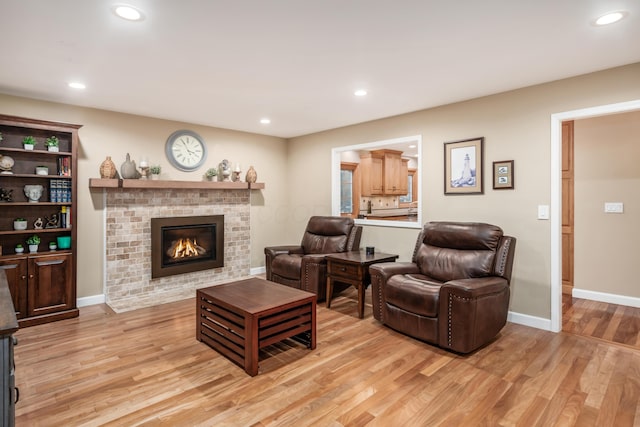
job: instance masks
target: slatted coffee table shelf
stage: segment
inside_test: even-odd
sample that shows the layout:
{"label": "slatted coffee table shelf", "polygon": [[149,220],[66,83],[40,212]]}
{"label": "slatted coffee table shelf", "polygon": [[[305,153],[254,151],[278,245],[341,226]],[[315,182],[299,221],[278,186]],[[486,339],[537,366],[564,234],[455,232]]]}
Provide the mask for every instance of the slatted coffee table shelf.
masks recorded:
{"label": "slatted coffee table shelf", "polygon": [[316,346],[316,294],[295,289],[257,278],[252,278],[197,290],[196,303],[196,339],[205,343],[244,369],[250,376],[258,375],[259,349],[288,338],[293,338],[304,343],[309,348],[313,350]]}

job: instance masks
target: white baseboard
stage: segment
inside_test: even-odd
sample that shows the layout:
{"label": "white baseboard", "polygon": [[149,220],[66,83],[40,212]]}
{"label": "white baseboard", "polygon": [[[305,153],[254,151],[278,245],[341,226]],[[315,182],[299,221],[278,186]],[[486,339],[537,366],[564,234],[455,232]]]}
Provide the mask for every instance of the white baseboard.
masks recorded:
{"label": "white baseboard", "polygon": [[87,306],[92,305],[104,303],[106,302],[106,299],[104,294],[99,294],[101,295],[97,295],[86,297],[77,298],[77,306],[78,308]]}
{"label": "white baseboard", "polygon": [[256,275],[266,273],[266,267],[264,266],[260,267],[252,268],[250,270],[250,275]]}
{"label": "white baseboard", "polygon": [[614,294],[600,292],[581,289],[573,288],[572,293],[572,297],[595,301],[640,308],[640,298]]}
{"label": "white baseboard", "polygon": [[510,322],[522,325],[544,330],[551,331],[551,323],[550,319],[547,319],[529,315],[513,312],[509,311],[507,319]]}

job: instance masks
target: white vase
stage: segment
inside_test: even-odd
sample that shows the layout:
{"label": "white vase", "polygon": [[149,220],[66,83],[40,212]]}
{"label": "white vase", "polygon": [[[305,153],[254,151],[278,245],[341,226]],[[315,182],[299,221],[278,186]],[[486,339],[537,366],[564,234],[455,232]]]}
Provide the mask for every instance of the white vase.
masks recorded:
{"label": "white vase", "polygon": [[35,169],[37,175],[48,175],[48,167],[38,166]]}
{"label": "white vase", "polygon": [[27,150],[34,150],[34,145],[32,144],[24,144],[24,149]]}
{"label": "white vase", "polygon": [[57,146],[48,146],[48,151],[51,152],[59,152],[59,147]]}
{"label": "white vase", "polygon": [[158,174],[151,174],[151,179],[154,180],[159,180],[159,176],[161,175]]}
{"label": "white vase", "polygon": [[16,247],[15,250],[16,253],[22,253],[24,252],[24,248],[22,247]]}
{"label": "white vase", "polygon": [[29,244],[29,252],[32,253],[36,253],[38,250],[38,246],[40,245],[34,244]]}

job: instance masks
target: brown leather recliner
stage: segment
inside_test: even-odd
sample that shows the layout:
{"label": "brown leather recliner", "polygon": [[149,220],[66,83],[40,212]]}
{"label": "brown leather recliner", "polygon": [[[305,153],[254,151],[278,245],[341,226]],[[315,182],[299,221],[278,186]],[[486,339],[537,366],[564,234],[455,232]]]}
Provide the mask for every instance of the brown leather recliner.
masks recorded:
{"label": "brown leather recliner", "polygon": [[374,317],[385,325],[413,337],[459,353],[468,353],[493,340],[506,323],[510,294],[510,283],[516,239],[512,237],[503,235],[502,229],[496,226],[482,223],[432,222],[425,224],[417,240],[411,262],[384,263],[370,265]]}
{"label": "brown leather recliner", "polygon": [[310,218],[300,245],[265,247],[266,279],[275,282],[317,294],[318,302],[326,299],[326,266],[325,255],[332,253],[345,252],[359,249],[362,227],[355,225],[353,219],[347,217],[315,216]]}

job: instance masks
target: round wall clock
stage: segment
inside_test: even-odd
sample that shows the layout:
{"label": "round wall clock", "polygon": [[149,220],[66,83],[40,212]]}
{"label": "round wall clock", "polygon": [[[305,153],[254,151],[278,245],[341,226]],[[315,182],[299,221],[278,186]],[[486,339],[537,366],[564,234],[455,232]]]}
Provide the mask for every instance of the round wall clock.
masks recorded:
{"label": "round wall clock", "polygon": [[201,137],[193,131],[185,130],[180,130],[171,134],[167,140],[165,148],[166,155],[171,164],[178,169],[184,171],[193,171],[201,167],[206,159],[207,153],[206,145]]}

